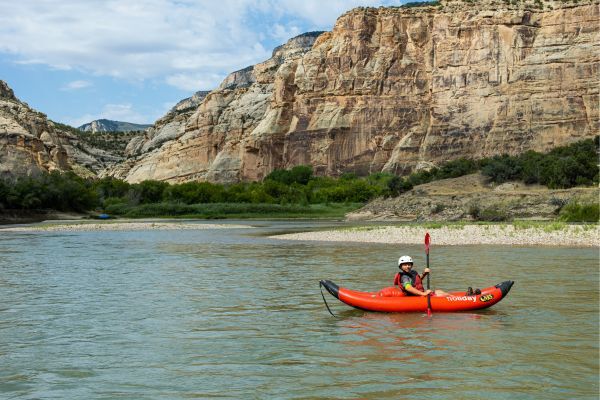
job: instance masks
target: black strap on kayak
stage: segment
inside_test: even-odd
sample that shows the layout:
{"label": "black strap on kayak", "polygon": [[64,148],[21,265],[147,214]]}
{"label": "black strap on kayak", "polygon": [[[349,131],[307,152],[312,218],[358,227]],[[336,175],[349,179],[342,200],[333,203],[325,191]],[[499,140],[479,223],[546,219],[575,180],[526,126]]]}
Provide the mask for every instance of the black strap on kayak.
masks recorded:
{"label": "black strap on kayak", "polygon": [[327,309],[330,314],[336,318],[339,318],[334,314],[333,314],[328,305],[324,296],[322,288],[323,287],[323,283],[321,282],[318,284],[320,285],[320,289],[322,296],[323,299]]}

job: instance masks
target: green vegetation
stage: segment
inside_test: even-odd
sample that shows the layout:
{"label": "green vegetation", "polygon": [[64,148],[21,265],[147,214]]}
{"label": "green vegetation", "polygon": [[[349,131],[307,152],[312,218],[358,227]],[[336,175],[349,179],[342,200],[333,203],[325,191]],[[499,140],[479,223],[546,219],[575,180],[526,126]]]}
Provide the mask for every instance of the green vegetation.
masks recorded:
{"label": "green vegetation", "polygon": [[357,208],[374,197],[390,195],[388,182],[393,179],[392,175],[379,173],[363,178],[348,173],[339,178],[314,177],[310,166],[298,166],[288,170],[275,170],[261,182],[254,182],[225,185],[206,182],[191,182],[172,184],[151,180],[133,184],[111,177],[93,180],[80,178],[76,174],[55,172],[37,177],[22,178],[12,181],[0,181],[0,210],[42,210],[47,209],[84,212],[93,210],[120,216],[134,217],[192,216],[201,218],[292,217],[341,217],[347,212]]}
{"label": "green vegetation", "polygon": [[83,212],[94,208],[97,204],[97,197],[93,189],[93,182],[84,179],[71,172],[65,173],[54,172],[36,177],[30,177],[19,179],[15,181],[0,181],[0,209],[31,210],[50,209],[62,211],[74,211]]}
{"label": "green vegetation", "polygon": [[115,215],[131,218],[158,217],[199,218],[211,219],[234,218],[336,218],[343,217],[346,213],[363,205],[353,203],[343,204],[287,205],[259,203],[255,204],[249,203],[219,203],[187,204],[168,202],[159,203],[138,205],[114,204],[106,207],[106,212]]}
{"label": "green vegetation", "polygon": [[94,133],[88,132],[81,132],[78,136],[83,142],[93,147],[107,151],[120,156],[125,156],[125,148],[132,138],[142,135],[144,131],[129,131],[125,132],[115,131],[111,131],[107,132],[98,132]]}
{"label": "green vegetation", "polygon": [[488,159],[481,160],[482,173],[490,177],[494,182],[499,183],[511,180],[520,180],[528,184],[540,183],[550,188],[567,188],[582,185],[597,185],[599,179],[598,156],[599,136],[594,139],[588,139],[566,146],[556,148],[545,154],[532,151],[525,152],[519,156],[498,156]]}
{"label": "green vegetation", "polygon": [[510,217],[506,211],[495,207],[481,209],[478,205],[474,204],[469,207],[468,213],[475,221],[494,222],[499,222],[506,221],[510,220]]}
{"label": "green vegetation", "polygon": [[436,7],[441,5],[442,4],[438,1],[424,1],[422,2],[409,2],[404,4],[399,7],[404,8],[424,7],[428,6],[434,6]]}
{"label": "green vegetation", "polygon": [[[363,178],[347,172],[338,178],[314,176],[311,166],[296,166],[289,170],[275,169],[261,182],[247,182],[225,185],[206,182],[192,182],[173,184],[151,180],[132,185],[116,178],[84,179],[71,172],[63,173],[58,172],[13,180],[0,180],[0,210],[28,210],[93,211],[131,217],[174,216],[195,216],[204,218],[245,217],[255,216],[306,217],[340,216],[377,197],[397,196],[417,185],[441,179],[454,178],[480,170],[497,183],[513,180],[522,180],[527,183],[540,183],[552,188],[566,188],[578,185],[598,185],[598,137],[551,150],[547,155],[531,151],[518,156],[499,156],[482,160],[457,159],[427,171],[421,171],[402,177],[384,173],[376,173]],[[567,204],[565,200],[557,198],[553,202],[562,221],[598,221],[599,204]],[[476,221],[506,221],[510,219],[507,210],[495,208],[483,209],[473,204],[467,213]],[[431,211],[441,213],[445,208],[443,204],[436,204]]]}
{"label": "green vegetation", "polygon": [[447,162],[436,168],[415,172],[404,178],[394,176],[389,182],[390,193],[395,196],[410,190],[415,186],[442,179],[454,178],[480,171],[495,183],[501,183],[513,180],[519,180],[529,184],[542,184],[552,189],[579,186],[599,185],[599,177],[598,157],[599,153],[599,136],[594,139],[586,139],[567,146],[558,147],[545,154],[532,151],[528,151],[518,156],[503,155],[479,160],[472,160],[463,158]]}
{"label": "green vegetation", "polygon": [[578,202],[571,202],[562,208],[559,215],[559,220],[566,222],[593,222],[598,223],[600,219],[600,203],[588,204],[581,204]]}

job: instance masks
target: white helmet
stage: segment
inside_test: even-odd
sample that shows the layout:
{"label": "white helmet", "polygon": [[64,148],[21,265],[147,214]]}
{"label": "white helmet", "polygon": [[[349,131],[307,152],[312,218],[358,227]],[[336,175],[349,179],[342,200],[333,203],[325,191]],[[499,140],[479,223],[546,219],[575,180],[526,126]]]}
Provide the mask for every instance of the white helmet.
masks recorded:
{"label": "white helmet", "polygon": [[406,255],[402,256],[401,256],[398,261],[398,265],[399,267],[403,264],[408,263],[413,264],[413,261],[411,257]]}

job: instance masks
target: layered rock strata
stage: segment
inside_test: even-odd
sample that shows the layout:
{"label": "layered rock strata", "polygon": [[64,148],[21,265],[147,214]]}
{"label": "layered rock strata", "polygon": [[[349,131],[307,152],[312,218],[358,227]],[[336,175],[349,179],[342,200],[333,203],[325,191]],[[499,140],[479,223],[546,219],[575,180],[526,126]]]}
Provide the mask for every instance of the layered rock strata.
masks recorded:
{"label": "layered rock strata", "polygon": [[[439,7],[395,8],[357,8],[339,17],[331,33],[301,35],[274,51],[272,59],[230,75],[218,89],[208,94],[191,115],[159,123],[154,130],[167,140],[158,143],[151,138],[131,146],[133,159],[108,173],[134,182],[149,179],[172,181],[203,180],[226,182],[260,179],[274,169],[309,163],[319,175],[337,175],[344,172],[369,173],[384,171],[401,174],[461,157],[484,157],[503,153],[516,154],[529,149],[543,151],[598,134],[599,96],[600,26],[599,1],[586,0],[575,3],[543,1],[543,10],[533,3],[507,4],[503,1],[487,0],[474,4],[447,0]],[[177,132],[161,131],[173,122]]]}
{"label": "layered rock strata", "polygon": [[30,108],[27,104],[20,101],[4,81],[0,81],[0,177],[7,178],[35,175],[44,172],[73,170],[82,175],[93,175],[97,172],[109,166],[123,160],[109,153],[86,145],[74,134],[58,127],[43,114]]}

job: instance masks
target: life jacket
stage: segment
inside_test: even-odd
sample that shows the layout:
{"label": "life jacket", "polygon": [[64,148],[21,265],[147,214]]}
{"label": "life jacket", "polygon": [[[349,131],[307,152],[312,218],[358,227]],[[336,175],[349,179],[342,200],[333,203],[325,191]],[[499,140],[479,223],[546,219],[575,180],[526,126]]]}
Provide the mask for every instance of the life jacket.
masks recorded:
{"label": "life jacket", "polygon": [[401,279],[403,275],[404,275],[408,276],[411,280],[411,285],[418,290],[423,291],[424,291],[424,287],[423,287],[421,279],[419,275],[416,271],[410,271],[412,272],[408,273],[407,273],[403,271],[399,272],[395,275],[394,281],[394,285],[396,285],[400,287],[404,292],[406,292],[405,288],[401,285]]}

